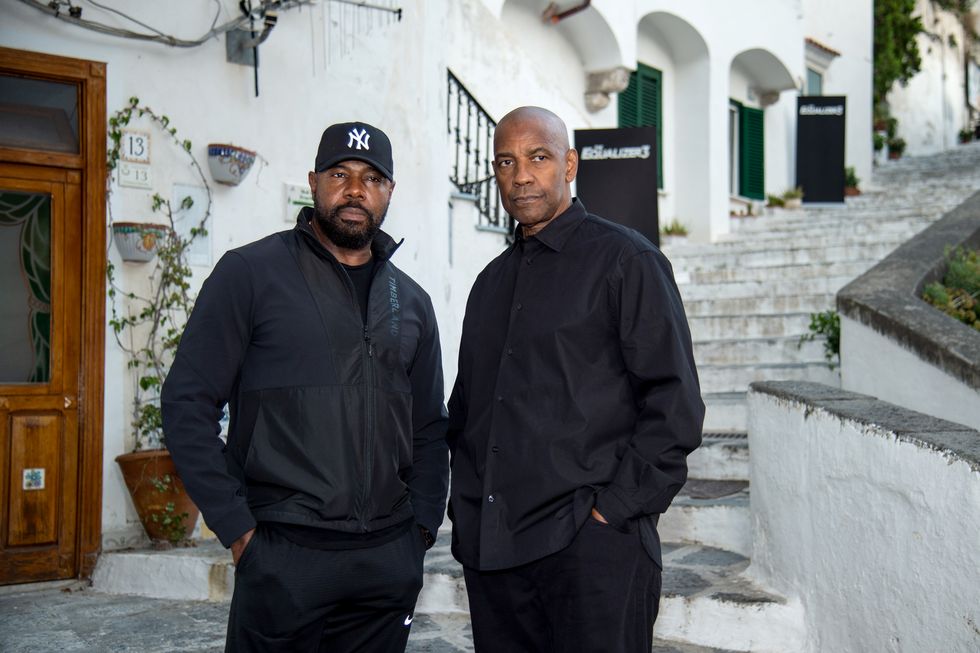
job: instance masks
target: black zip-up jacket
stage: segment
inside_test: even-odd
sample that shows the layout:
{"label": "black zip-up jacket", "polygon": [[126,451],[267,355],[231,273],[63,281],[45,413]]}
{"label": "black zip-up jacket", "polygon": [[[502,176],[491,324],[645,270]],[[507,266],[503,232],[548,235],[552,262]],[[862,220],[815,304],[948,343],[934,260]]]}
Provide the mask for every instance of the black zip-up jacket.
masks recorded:
{"label": "black zip-up jacket", "polygon": [[[434,536],[443,518],[448,486],[448,456],[445,435],[446,422],[438,331],[430,297],[411,279],[388,260],[398,246],[382,231],[371,245],[376,264],[370,290],[367,324],[363,321],[351,280],[339,262],[318,242],[309,225],[311,209],[303,209],[293,230],[278,233],[226,253],[219,261],[198,296],[161,395],[165,438],[180,476],[207,523],[226,547],[256,524],[256,520],[300,524],[349,533],[370,533],[413,518]],[[226,447],[218,436],[218,422],[226,402],[231,419]]]}

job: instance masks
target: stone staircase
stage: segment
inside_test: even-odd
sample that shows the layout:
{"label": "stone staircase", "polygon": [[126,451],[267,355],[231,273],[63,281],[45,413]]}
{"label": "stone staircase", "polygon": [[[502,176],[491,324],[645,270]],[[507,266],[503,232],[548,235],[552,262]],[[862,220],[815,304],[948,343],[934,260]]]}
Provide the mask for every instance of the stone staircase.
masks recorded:
{"label": "stone staircase", "polygon": [[[749,450],[746,435],[746,391],[751,381],[808,379],[837,386],[839,375],[826,364],[820,341],[797,346],[809,323],[809,313],[833,309],[836,290],[980,188],[980,144],[964,146],[940,156],[907,159],[881,166],[862,196],[847,199],[846,206],[808,208],[739,219],[737,230],[717,244],[673,244],[663,248],[672,262],[691,325],[704,397],[708,408],[703,446],[689,458],[690,480],[660,522],[665,567],[661,608],[655,631],[654,653],[786,652],[803,650],[805,643],[804,608],[796,598],[779,596],[754,584],[745,572],[750,563],[752,537],[749,504]],[[192,549],[108,553],[101,556],[94,578],[95,589],[109,592],[201,600],[229,600],[234,578],[229,554],[215,542],[205,542]],[[408,651],[472,652],[462,571],[449,552],[448,524],[426,559],[426,578]]]}
{"label": "stone staircase", "polygon": [[[751,554],[746,396],[749,383],[758,380],[807,380],[837,386],[840,375],[827,365],[821,340],[800,344],[800,337],[808,332],[809,314],[835,308],[835,292],[980,188],[980,145],[969,145],[939,156],[903,160],[880,167],[863,195],[848,199],[845,206],[808,207],[799,211],[774,210],[756,218],[737,218],[737,229],[716,244],[666,244],[663,249],[672,263],[689,319],[707,413],[703,446],[690,457],[690,480],[659,523],[665,546],[664,596],[655,632],[669,652],[695,644],[712,650],[789,652],[803,649],[806,637],[803,606],[793,597],[780,597],[754,585],[744,573]],[[720,565],[714,570],[704,568],[712,560]]]}

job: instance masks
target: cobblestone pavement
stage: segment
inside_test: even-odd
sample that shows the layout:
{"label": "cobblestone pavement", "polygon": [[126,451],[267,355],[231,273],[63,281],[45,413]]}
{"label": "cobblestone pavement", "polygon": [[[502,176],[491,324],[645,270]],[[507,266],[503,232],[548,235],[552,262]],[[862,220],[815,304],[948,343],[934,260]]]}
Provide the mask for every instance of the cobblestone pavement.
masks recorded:
{"label": "cobblestone pavement", "polygon": [[[0,588],[0,650],[4,653],[102,652],[179,653],[223,651],[228,602],[179,601],[107,594],[94,591],[79,582],[37,584],[32,586]],[[473,653],[468,615],[458,614],[416,615],[406,653]],[[657,641],[651,653],[725,653],[718,650]]]}

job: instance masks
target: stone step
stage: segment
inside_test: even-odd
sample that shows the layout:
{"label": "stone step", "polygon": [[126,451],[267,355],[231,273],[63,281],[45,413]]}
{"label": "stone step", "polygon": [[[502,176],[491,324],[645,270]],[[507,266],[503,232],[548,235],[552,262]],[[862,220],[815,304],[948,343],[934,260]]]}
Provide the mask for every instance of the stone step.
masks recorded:
{"label": "stone step", "polygon": [[810,341],[800,342],[800,336],[794,336],[750,339],[751,338],[734,338],[719,340],[697,341],[693,342],[695,360],[699,369],[706,365],[735,365],[789,363],[824,362],[824,341],[823,337]]}
{"label": "stone step", "polygon": [[[892,208],[874,212],[867,210],[849,210],[827,217],[808,211],[804,220],[790,221],[780,218],[765,216],[751,219],[741,218],[737,223],[737,230],[720,236],[716,244],[771,240],[787,242],[799,242],[798,238],[819,237],[839,237],[844,238],[872,233],[918,232],[933,221],[917,208],[896,210]],[[681,241],[675,244],[680,247],[692,246],[696,244]]]}
{"label": "stone step", "polygon": [[691,543],[720,548],[747,556],[751,554],[751,519],[749,509],[749,490],[747,481],[689,479],[668,509],[660,518],[658,529],[662,541]]}
{"label": "stone step", "polygon": [[756,297],[739,297],[693,300],[684,302],[685,311],[688,317],[710,315],[748,315],[762,313],[771,313],[820,312],[836,307],[836,297],[835,293],[821,293],[819,294],[793,295],[771,295]]}
{"label": "stone step", "polygon": [[734,337],[753,338],[785,337],[807,333],[810,320],[809,313],[778,313],[774,314],[738,315],[719,315],[693,316],[688,318],[692,339],[696,341],[730,339]]}
{"label": "stone step", "polygon": [[687,457],[688,477],[692,479],[736,481],[749,482],[749,453],[748,440],[745,433],[721,433],[705,432],[702,437],[702,445]]}
{"label": "stone step", "polygon": [[874,243],[855,245],[833,245],[810,247],[798,245],[783,249],[766,249],[757,251],[737,252],[720,251],[711,253],[677,254],[671,259],[672,263],[679,266],[688,267],[695,265],[700,268],[774,267],[790,265],[816,264],[868,259],[882,259],[908,239],[893,238]]}
{"label": "stone step", "polygon": [[718,432],[744,432],[747,428],[747,401],[745,392],[725,392],[721,393],[701,393],[705,404],[706,410],[703,429],[707,431]]}
{"label": "stone step", "polygon": [[789,248],[822,248],[840,246],[867,246],[885,242],[904,242],[931,223],[918,217],[914,222],[908,220],[870,225],[866,224],[859,228],[852,225],[842,224],[836,227],[821,228],[812,226],[778,233],[762,232],[749,238],[745,234],[730,235],[725,239],[710,244],[690,243],[666,245],[663,251],[671,261],[726,254],[743,254],[753,252],[778,251]]}
{"label": "stone step", "polygon": [[740,281],[720,283],[705,283],[699,284],[679,283],[678,286],[682,299],[685,303],[691,301],[740,297],[754,297],[817,294],[835,294],[843,287],[852,281],[853,277],[849,275],[808,278],[778,277],[762,281]]}
{"label": "stone step", "polygon": [[832,369],[824,360],[799,363],[779,363],[728,365],[699,365],[698,370],[702,393],[716,393],[746,391],[751,383],[757,381],[808,381],[836,387],[840,387],[840,375],[837,369]]}
{"label": "stone step", "polygon": [[754,653],[784,653],[804,650],[805,628],[803,607],[799,601],[787,599],[758,586],[745,575],[748,559],[733,552],[698,546],[664,545],[664,561],[663,590],[659,614],[654,630],[655,637],[670,641],[709,647],[717,647],[727,651],[750,651]]}
{"label": "stone step", "polygon": [[726,283],[752,281],[770,281],[776,279],[809,279],[833,276],[856,278],[878,263],[877,259],[863,259],[865,260],[828,263],[813,263],[802,265],[776,266],[761,268],[744,267],[676,269],[675,275],[682,273],[686,275],[685,283],[696,284]]}

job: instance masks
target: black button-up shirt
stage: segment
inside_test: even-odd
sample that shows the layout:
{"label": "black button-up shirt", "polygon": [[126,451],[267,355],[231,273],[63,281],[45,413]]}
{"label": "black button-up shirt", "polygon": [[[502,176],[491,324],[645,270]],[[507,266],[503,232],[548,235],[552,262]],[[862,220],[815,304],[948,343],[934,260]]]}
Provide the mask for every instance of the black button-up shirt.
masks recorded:
{"label": "black button-up shirt", "polygon": [[511,568],[549,555],[568,545],[595,507],[615,527],[628,532],[639,527],[648,551],[659,562],[655,522],[687,479],[686,455],[700,444],[704,406],[701,400],[689,329],[668,260],[647,240],[634,231],[592,215],[577,201],[536,235],[524,240],[521,236],[479,275],[470,294],[464,320],[457,381],[450,402],[449,440],[452,456],[450,505],[454,556],[465,566],[482,570]]}

